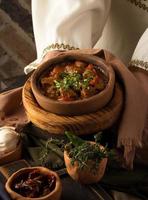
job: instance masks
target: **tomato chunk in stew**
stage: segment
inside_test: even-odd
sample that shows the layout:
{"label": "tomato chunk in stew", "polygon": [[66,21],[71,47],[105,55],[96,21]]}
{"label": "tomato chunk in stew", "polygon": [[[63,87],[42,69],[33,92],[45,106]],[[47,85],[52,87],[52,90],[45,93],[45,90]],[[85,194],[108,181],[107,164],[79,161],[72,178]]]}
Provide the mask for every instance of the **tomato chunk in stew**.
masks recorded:
{"label": "tomato chunk in stew", "polygon": [[44,95],[52,99],[62,101],[71,101],[78,100],[90,97],[97,94],[103,90],[106,86],[107,82],[107,78],[104,74],[100,69],[99,67],[93,64],[89,64],[81,61],[73,61],[69,62],[64,62],[60,64],[55,65],[50,72],[46,73],[46,75],[45,76],[41,78],[40,82],[42,90]]}

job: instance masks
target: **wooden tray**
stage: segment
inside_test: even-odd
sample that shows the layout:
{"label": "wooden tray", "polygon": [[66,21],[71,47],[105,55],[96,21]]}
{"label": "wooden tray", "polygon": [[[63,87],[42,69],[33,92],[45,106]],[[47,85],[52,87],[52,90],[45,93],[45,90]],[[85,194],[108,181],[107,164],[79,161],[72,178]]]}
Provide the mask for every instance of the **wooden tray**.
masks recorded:
{"label": "wooden tray", "polygon": [[70,116],[60,116],[46,111],[41,108],[36,101],[34,97],[31,89],[30,80],[28,80],[25,84],[23,88],[23,92],[22,97],[23,95],[23,102],[26,112],[27,115],[30,121],[38,127],[49,132],[49,133],[56,134],[64,134],[65,131],[71,131],[76,134],[79,135],[91,134],[110,127],[113,125],[118,118],[120,114],[122,108],[123,102],[123,92],[119,83],[116,83],[114,93],[114,95],[112,99],[107,106],[97,112],[85,115],[68,117]]}

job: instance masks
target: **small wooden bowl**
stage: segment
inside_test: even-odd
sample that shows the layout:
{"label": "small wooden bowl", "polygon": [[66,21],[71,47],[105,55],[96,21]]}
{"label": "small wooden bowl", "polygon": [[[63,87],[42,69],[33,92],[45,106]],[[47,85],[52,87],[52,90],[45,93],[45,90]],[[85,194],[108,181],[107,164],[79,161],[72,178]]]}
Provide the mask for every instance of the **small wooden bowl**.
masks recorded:
{"label": "small wooden bowl", "polygon": [[[11,197],[12,199],[19,200],[59,200],[61,195],[62,189],[62,187],[60,179],[58,175],[54,172],[46,168],[42,167],[30,167],[26,168],[23,168],[12,174],[7,181],[5,187],[7,191]],[[21,175],[25,173],[33,171],[34,170],[39,170],[41,174],[48,175],[54,175],[56,178],[56,184],[54,190],[50,193],[49,194],[42,197],[37,198],[33,198],[25,197],[19,194],[12,190],[12,185],[16,178],[17,178]]]}
{"label": "small wooden bowl", "polygon": [[[81,183],[82,184],[90,184],[99,182],[103,176],[104,175],[107,163],[108,158],[103,158],[100,162],[96,171],[96,173],[91,172],[90,169],[86,168],[85,168],[81,170],[78,166],[78,162],[76,161],[75,160],[74,165],[71,164],[71,160],[69,156],[68,155],[67,151],[64,151],[64,159],[66,167],[68,173],[71,177],[74,180]],[[93,161],[88,161],[88,165],[91,166],[95,160]]]}
{"label": "small wooden bowl", "polygon": [[[36,99],[39,105],[44,109],[52,113],[60,115],[72,116],[85,114],[92,113],[99,110],[99,109],[104,107],[110,100],[112,98],[115,80],[115,75],[113,70],[110,65],[109,65],[102,59],[95,56],[89,55],[72,53],[66,54],[65,52],[65,54],[49,60],[39,66],[32,75],[31,80],[31,88]],[[107,78],[108,78],[108,82],[104,90],[97,94],[91,97],[85,99],[66,102],[62,102],[57,100],[53,100],[47,97],[42,94],[41,89],[39,85],[39,81],[42,76],[47,73],[47,71],[51,70],[51,66],[55,64],[61,63],[67,61],[71,61],[73,60],[77,60],[82,61],[96,65],[97,65]]]}
{"label": "small wooden bowl", "polygon": [[16,148],[14,150],[10,152],[5,154],[4,156],[0,158],[0,165],[6,164],[13,161],[19,160],[21,158],[22,150],[22,143],[20,140],[19,143],[18,143]]}

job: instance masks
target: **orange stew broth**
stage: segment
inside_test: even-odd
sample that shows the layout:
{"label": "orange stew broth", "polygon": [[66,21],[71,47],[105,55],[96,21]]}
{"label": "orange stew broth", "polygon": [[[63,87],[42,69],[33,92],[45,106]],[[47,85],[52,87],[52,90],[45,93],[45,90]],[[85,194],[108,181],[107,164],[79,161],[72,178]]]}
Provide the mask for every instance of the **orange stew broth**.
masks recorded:
{"label": "orange stew broth", "polygon": [[71,101],[78,100],[90,97],[97,94],[103,90],[105,88],[108,81],[107,77],[104,74],[99,68],[98,66],[80,61],[73,61],[69,62],[64,62],[60,64],[55,65],[52,70],[43,77],[41,78],[40,82],[42,90],[44,95],[52,99],[62,101]]}

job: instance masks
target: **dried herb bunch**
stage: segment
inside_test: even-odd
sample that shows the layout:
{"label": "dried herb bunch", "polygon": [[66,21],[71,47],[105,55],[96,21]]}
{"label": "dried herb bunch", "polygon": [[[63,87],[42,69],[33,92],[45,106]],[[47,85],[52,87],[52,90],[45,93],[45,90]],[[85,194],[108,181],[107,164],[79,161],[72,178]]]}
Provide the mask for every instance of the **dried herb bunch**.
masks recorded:
{"label": "dried herb bunch", "polygon": [[[100,162],[103,158],[107,158],[113,155],[113,152],[108,150],[107,146],[103,147],[101,145],[98,140],[98,136],[97,138],[97,142],[92,142],[86,141],[73,134],[69,132],[65,132],[66,135],[70,141],[65,147],[65,151],[69,154],[68,155],[71,160],[71,163],[73,166],[76,161],[78,164],[79,169],[81,170],[85,168],[86,170],[86,168],[95,173],[95,172],[97,169]],[[91,166],[90,164],[91,161]]]}
{"label": "dried herb bunch", "polygon": [[64,166],[63,154],[64,148],[64,144],[65,146],[64,140],[54,139],[50,138],[52,139],[50,139],[45,142],[42,140],[41,139],[42,145],[42,151],[41,151],[39,160],[41,161],[41,165],[45,167],[54,169],[58,169]]}

